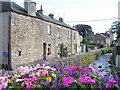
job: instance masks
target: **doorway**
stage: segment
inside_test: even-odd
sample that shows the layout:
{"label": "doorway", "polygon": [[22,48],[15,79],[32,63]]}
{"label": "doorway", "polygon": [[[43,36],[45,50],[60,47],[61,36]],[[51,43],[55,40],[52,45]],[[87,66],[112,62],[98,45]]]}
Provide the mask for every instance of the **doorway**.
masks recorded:
{"label": "doorway", "polygon": [[46,59],[46,43],[43,43],[43,59]]}

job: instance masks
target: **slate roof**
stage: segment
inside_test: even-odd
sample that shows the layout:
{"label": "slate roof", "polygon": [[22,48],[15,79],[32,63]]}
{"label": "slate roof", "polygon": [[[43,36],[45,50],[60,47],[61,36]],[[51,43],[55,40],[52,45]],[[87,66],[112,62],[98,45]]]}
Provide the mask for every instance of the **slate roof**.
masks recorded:
{"label": "slate roof", "polygon": [[13,2],[6,2],[0,1],[0,5],[2,5],[2,12],[9,11],[13,11],[18,12],[23,14],[27,14],[27,11],[25,9]]}
{"label": "slate roof", "polygon": [[109,38],[108,37],[100,33],[96,33],[96,35],[99,35],[105,38]]}
{"label": "slate roof", "polygon": [[[13,2],[8,2],[0,1],[0,5],[2,5],[2,12],[9,11],[13,11],[24,14],[28,15],[26,10],[22,7]],[[75,30],[75,29],[65,23],[55,19],[53,19],[50,17],[40,13],[36,12],[36,17],[41,18],[42,18],[42,19],[55,24],[69,28]]]}
{"label": "slate roof", "polygon": [[58,20],[57,20],[45,15],[38,12],[36,12],[36,14],[37,16],[42,18],[47,21],[51,22],[55,24],[63,26],[68,28],[73,29],[73,28],[65,23]]}
{"label": "slate roof", "polygon": [[106,33],[100,33],[109,38],[110,38],[110,34]]}

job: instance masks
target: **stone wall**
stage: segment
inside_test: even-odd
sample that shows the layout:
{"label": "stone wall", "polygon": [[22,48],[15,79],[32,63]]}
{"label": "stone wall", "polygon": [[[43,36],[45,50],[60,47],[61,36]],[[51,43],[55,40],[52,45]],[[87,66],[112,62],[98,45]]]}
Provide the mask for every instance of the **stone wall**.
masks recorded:
{"label": "stone wall", "polygon": [[84,66],[82,65],[86,66],[90,65],[89,64],[95,60],[96,60],[96,52],[98,51],[92,51],[94,52],[89,52],[81,53],[77,55],[73,55],[70,57],[65,58],[61,58],[55,57],[50,59],[44,60],[41,59],[41,60],[30,63],[18,65],[15,66],[16,69],[21,66],[25,66],[34,67],[38,64],[42,65],[45,64],[43,65],[48,65],[52,67],[55,67],[50,65],[54,65],[52,64],[54,63],[58,64],[56,65],[61,64],[61,67],[60,68],[65,65],[66,67],[70,67],[71,65],[71,67],[76,64],[79,66]]}
{"label": "stone wall", "polygon": [[[71,54],[75,53],[74,46],[74,44],[77,44],[77,38],[75,39],[73,39],[73,32],[76,33],[78,32],[76,31],[74,31],[68,28],[58,25],[52,23],[39,19],[36,17],[25,16],[17,13],[12,12],[11,15],[11,58],[12,62],[11,62],[13,67],[17,65],[26,64],[32,62],[37,61],[42,58],[43,58],[43,54],[44,50],[43,43],[46,43],[46,58],[50,58],[57,57],[58,55],[58,45],[63,43],[65,46],[69,48],[69,54]],[[51,33],[49,36],[48,33],[48,25],[51,25]],[[51,52],[48,56],[48,45],[51,44]],[[58,28],[60,32],[60,37],[58,37]],[[68,30],[70,32],[70,36],[68,39]]]}
{"label": "stone wall", "polygon": [[42,24],[41,25],[41,20],[31,17],[26,17],[26,16],[14,13],[11,13],[11,56],[12,62],[11,62],[13,67],[15,66],[13,65],[27,63],[32,62],[41,58],[42,58],[42,54],[41,50],[42,46],[41,47],[42,39],[40,36],[42,35],[41,32],[41,28],[40,28]]}

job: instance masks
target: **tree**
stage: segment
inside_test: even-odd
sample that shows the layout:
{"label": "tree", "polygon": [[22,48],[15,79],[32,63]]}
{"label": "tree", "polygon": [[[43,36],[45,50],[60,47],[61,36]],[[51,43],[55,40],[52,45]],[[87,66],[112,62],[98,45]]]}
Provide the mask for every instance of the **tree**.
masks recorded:
{"label": "tree", "polygon": [[110,29],[108,30],[110,31],[106,31],[113,34],[116,34],[118,36],[115,38],[119,39],[120,37],[120,22],[116,21],[114,22],[113,22]]}
{"label": "tree", "polygon": [[79,33],[81,35],[85,38],[89,37],[90,36],[94,35],[94,32],[92,31],[92,27],[88,25],[81,24],[78,24],[73,26]]}
{"label": "tree", "polygon": [[86,45],[86,52],[88,52],[88,47],[90,43],[89,44],[89,39],[87,38],[83,38],[83,39],[82,43]]}

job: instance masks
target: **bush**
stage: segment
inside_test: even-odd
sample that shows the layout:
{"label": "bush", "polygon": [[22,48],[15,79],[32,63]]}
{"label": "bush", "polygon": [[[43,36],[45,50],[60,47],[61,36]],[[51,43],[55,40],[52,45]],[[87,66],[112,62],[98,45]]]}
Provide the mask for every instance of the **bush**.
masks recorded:
{"label": "bush", "polygon": [[108,53],[112,53],[113,52],[113,48],[102,48],[102,49],[97,52],[96,51],[96,56],[99,57],[101,55]]}

